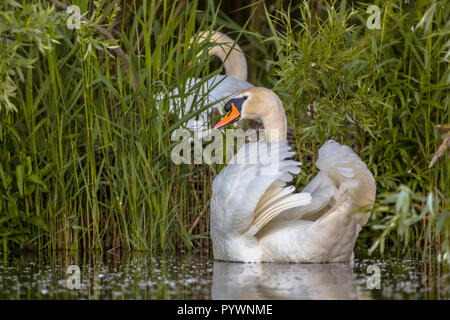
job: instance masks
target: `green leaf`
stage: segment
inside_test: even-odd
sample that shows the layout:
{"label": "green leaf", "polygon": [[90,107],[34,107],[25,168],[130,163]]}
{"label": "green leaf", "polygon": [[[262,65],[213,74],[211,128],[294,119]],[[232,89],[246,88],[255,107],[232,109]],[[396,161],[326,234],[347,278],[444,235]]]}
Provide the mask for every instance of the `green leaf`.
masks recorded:
{"label": "green leaf", "polygon": [[449,211],[445,210],[439,214],[439,218],[436,224],[436,232],[439,234],[445,224],[449,222],[450,216]]}
{"label": "green leaf", "polygon": [[47,232],[49,231],[48,227],[45,222],[41,216],[32,216],[34,217],[30,217],[28,220],[29,223],[41,229],[46,231]]}
{"label": "green leaf", "polygon": [[416,29],[418,29],[425,25],[424,29],[424,33],[427,34],[429,33],[430,29],[433,19],[434,14],[436,7],[439,4],[436,2],[431,5],[431,6],[425,13],[422,18],[416,26]]}
{"label": "green leaf", "polygon": [[23,196],[23,192],[24,188],[23,189],[24,175],[24,169],[23,165],[18,165],[16,168],[16,175],[17,185],[19,192],[20,196]]}
{"label": "green leaf", "polygon": [[40,177],[35,174],[32,174],[26,177],[27,182],[28,181],[31,182],[40,186],[47,192],[48,190],[48,188],[46,184],[42,181]]}

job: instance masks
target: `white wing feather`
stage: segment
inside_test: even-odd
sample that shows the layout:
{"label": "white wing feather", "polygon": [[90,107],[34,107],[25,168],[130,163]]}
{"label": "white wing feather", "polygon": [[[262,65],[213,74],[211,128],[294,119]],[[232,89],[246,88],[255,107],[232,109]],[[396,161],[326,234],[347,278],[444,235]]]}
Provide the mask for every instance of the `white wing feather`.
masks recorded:
{"label": "white wing feather", "polygon": [[[286,187],[286,181],[292,180],[292,174],[300,173],[299,162],[286,159],[293,155],[289,147],[285,142],[268,144],[265,141],[245,144],[231,160],[229,165],[225,167],[222,171],[214,180],[212,189],[211,208],[211,226],[219,233],[233,235],[243,235],[247,237],[252,237],[265,225],[282,212],[291,208],[310,204],[311,198],[308,193],[293,194],[294,187]],[[249,163],[249,156],[257,154],[256,163]],[[278,151],[278,157],[273,157]]]}
{"label": "white wing feather", "polygon": [[350,147],[338,143],[332,140],[328,140],[319,150],[319,156],[315,166],[321,170],[308,185],[302,190],[311,194],[312,198],[311,206],[292,209],[279,216],[276,221],[297,220],[299,219],[315,221],[328,212],[343,196],[345,192],[348,192],[349,201],[353,202],[352,211],[347,214],[353,213],[355,207],[356,209],[360,226],[364,225],[368,220],[375,198],[376,188],[373,176],[366,166]]}

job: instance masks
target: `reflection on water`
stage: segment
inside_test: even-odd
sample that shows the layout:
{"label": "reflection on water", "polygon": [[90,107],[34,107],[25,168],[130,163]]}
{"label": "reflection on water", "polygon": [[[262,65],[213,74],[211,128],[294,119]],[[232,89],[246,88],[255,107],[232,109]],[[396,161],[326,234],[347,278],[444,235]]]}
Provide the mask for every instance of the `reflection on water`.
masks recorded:
{"label": "reflection on water", "polygon": [[212,299],[369,299],[370,295],[362,291],[357,284],[352,265],[348,264],[285,264],[277,263],[247,264],[215,261],[214,264],[212,290]]}
{"label": "reflection on water", "polygon": [[[113,253],[86,252],[82,253],[61,251],[48,254],[42,252],[17,255],[0,255],[0,299],[253,299],[445,299],[449,299],[449,269],[430,262],[421,262],[408,258],[367,258],[363,253],[356,253],[355,264],[280,264],[274,263],[250,264],[213,261],[208,253],[184,254],[177,256],[165,256],[151,257],[144,253],[117,251]],[[68,289],[66,270],[69,265],[78,265],[81,272],[81,289]],[[367,270],[370,265],[376,266],[380,270],[381,280],[381,289],[368,289],[367,280],[372,274]]]}

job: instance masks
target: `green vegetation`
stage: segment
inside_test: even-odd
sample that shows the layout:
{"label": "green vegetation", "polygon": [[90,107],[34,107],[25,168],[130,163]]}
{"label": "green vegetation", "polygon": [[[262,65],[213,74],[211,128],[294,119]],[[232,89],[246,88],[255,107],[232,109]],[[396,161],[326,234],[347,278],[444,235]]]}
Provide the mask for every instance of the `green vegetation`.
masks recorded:
{"label": "green vegetation", "polygon": [[[86,23],[81,23],[81,30],[69,30],[62,16],[66,14],[53,8],[55,19],[59,17],[59,24],[54,24],[60,45],[53,45],[52,50],[40,50],[34,44],[38,39],[17,37],[17,53],[27,57],[36,57],[32,68],[23,69],[25,80],[15,79],[18,84],[15,96],[7,98],[19,112],[11,112],[2,107],[0,125],[0,213],[0,236],[4,250],[15,247],[59,249],[100,248],[120,247],[139,249],[174,249],[181,246],[192,247],[191,239],[200,236],[188,234],[197,213],[207,206],[208,199],[192,188],[191,168],[171,165],[170,156],[170,132],[190,116],[171,122],[168,100],[154,99],[158,92],[167,92],[178,86],[181,93],[189,76],[209,78],[207,61],[196,61],[196,68],[187,68],[189,40],[197,29],[207,29],[206,22],[211,18],[211,26],[215,27],[214,8],[207,8],[206,12],[197,11],[195,2],[184,8],[167,0],[157,9],[154,1],[137,7],[127,7],[120,28],[114,29],[125,51],[131,53],[129,58],[139,85],[138,91],[134,91],[130,85],[130,75],[124,72],[113,55],[104,49],[114,44],[107,42]],[[87,1],[78,1],[82,12],[90,11],[94,21],[104,21],[116,11],[115,2],[92,5]],[[17,3],[10,8],[18,18],[29,20],[18,11],[29,12],[29,7]],[[14,49],[2,42],[2,53]],[[9,28],[4,32],[9,37],[15,36]],[[30,5],[33,10],[41,6]],[[9,68],[5,67],[2,72],[7,73]],[[41,34],[36,28],[33,33]]]}
{"label": "green vegetation", "polygon": [[[449,123],[448,117],[450,5],[445,1],[374,1],[381,9],[381,29],[368,30],[366,7],[356,2],[330,2],[312,10],[306,2],[296,5],[277,1],[266,7],[260,2],[236,12],[232,11],[234,1],[219,6],[217,1],[128,1],[73,1],[86,14],[80,30],[68,30],[66,12],[51,6],[54,1],[30,1],[8,0],[0,5],[0,238],[4,251],[15,248],[54,249],[108,248],[119,247],[156,251],[183,248],[207,248],[209,244],[208,212],[211,182],[219,167],[202,165],[173,165],[170,159],[171,131],[209,106],[204,107],[179,119],[169,112],[169,100],[154,98],[177,88],[183,97],[190,93],[183,90],[189,77],[200,77],[205,80],[223,71],[213,58],[195,55],[204,48],[188,44],[197,31],[221,29],[236,38],[249,59],[249,81],[271,88],[282,97],[304,169],[296,184],[301,189],[316,172],[314,165],[318,149],[325,140],[332,138],[351,146],[358,152],[376,177],[378,198],[373,214],[359,241],[382,251],[385,247],[416,248],[421,257],[434,256],[450,262],[448,184],[450,163],[445,153],[432,168],[427,168],[441,141],[436,125]],[[119,40],[105,38],[98,26]],[[124,62],[117,51],[119,46],[126,54]],[[233,21],[233,15],[244,17],[239,21]]]}
{"label": "green vegetation", "polygon": [[313,15],[305,3],[300,8],[301,19],[295,22],[288,11],[281,11],[279,17],[273,17],[273,39],[278,49],[277,59],[275,63],[276,91],[283,95],[291,121],[296,133],[296,141],[302,160],[308,169],[297,181],[301,185],[310,180],[317,170],[313,165],[319,147],[326,139],[333,138],[351,146],[359,153],[376,178],[379,197],[369,225],[362,234],[361,238],[369,238],[373,251],[378,245],[383,252],[386,241],[402,248],[419,247],[424,255],[431,253],[431,247],[444,254],[441,258],[450,259],[449,226],[448,172],[450,163],[443,157],[435,167],[429,169],[428,165],[440,142],[439,133],[434,129],[435,125],[448,122],[449,89],[450,77],[448,59],[450,24],[446,18],[450,13],[450,6],[441,2],[418,1],[414,6],[406,6],[399,1],[384,2],[381,29],[368,30],[365,25],[365,10],[346,10],[344,1],[334,10],[328,7],[326,21],[314,24]]}

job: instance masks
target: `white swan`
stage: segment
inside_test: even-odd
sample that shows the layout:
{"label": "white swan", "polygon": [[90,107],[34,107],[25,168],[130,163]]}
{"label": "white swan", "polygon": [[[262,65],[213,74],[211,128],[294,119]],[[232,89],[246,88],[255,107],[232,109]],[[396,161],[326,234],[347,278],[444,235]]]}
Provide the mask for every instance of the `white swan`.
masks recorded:
{"label": "white swan", "polygon": [[[232,97],[243,90],[255,87],[247,81],[247,64],[245,56],[238,44],[226,35],[216,31],[212,33],[204,32],[200,33],[197,40],[200,44],[203,41],[210,41],[216,45],[210,47],[208,54],[216,56],[223,62],[226,75],[216,75],[197,88],[192,88],[202,79],[192,78],[188,80],[186,90],[190,95],[183,101],[176,97],[179,95],[178,89],[174,89],[171,93],[170,111],[173,112],[176,103],[182,103],[184,106],[184,114],[193,111],[193,101],[196,96],[205,96],[204,104],[213,104],[212,108],[218,111],[223,107],[225,103],[224,99]],[[198,115],[198,120],[192,118],[187,121],[186,126],[189,130],[196,132],[200,138],[206,136],[210,132],[209,127],[209,114],[212,110],[206,110]],[[179,114],[180,118],[183,114]]]}
{"label": "white swan", "polygon": [[[265,140],[248,143],[242,146],[229,163],[213,181],[211,203],[211,233],[213,245],[214,258],[220,260],[250,262],[347,262],[352,259],[355,242],[361,228],[367,221],[374,202],[376,189],[373,176],[357,155],[348,147],[331,140],[327,141],[319,150],[319,157],[315,165],[321,170],[301,193],[293,193],[294,187],[285,184],[293,179],[292,175],[300,172],[300,163],[289,159],[293,154],[286,141],[286,120],[282,102],[271,90],[263,88],[251,88],[242,92],[226,103],[225,109],[228,113],[214,128],[218,129],[243,118],[260,119],[267,131]],[[248,162],[253,157],[253,163]]]}

